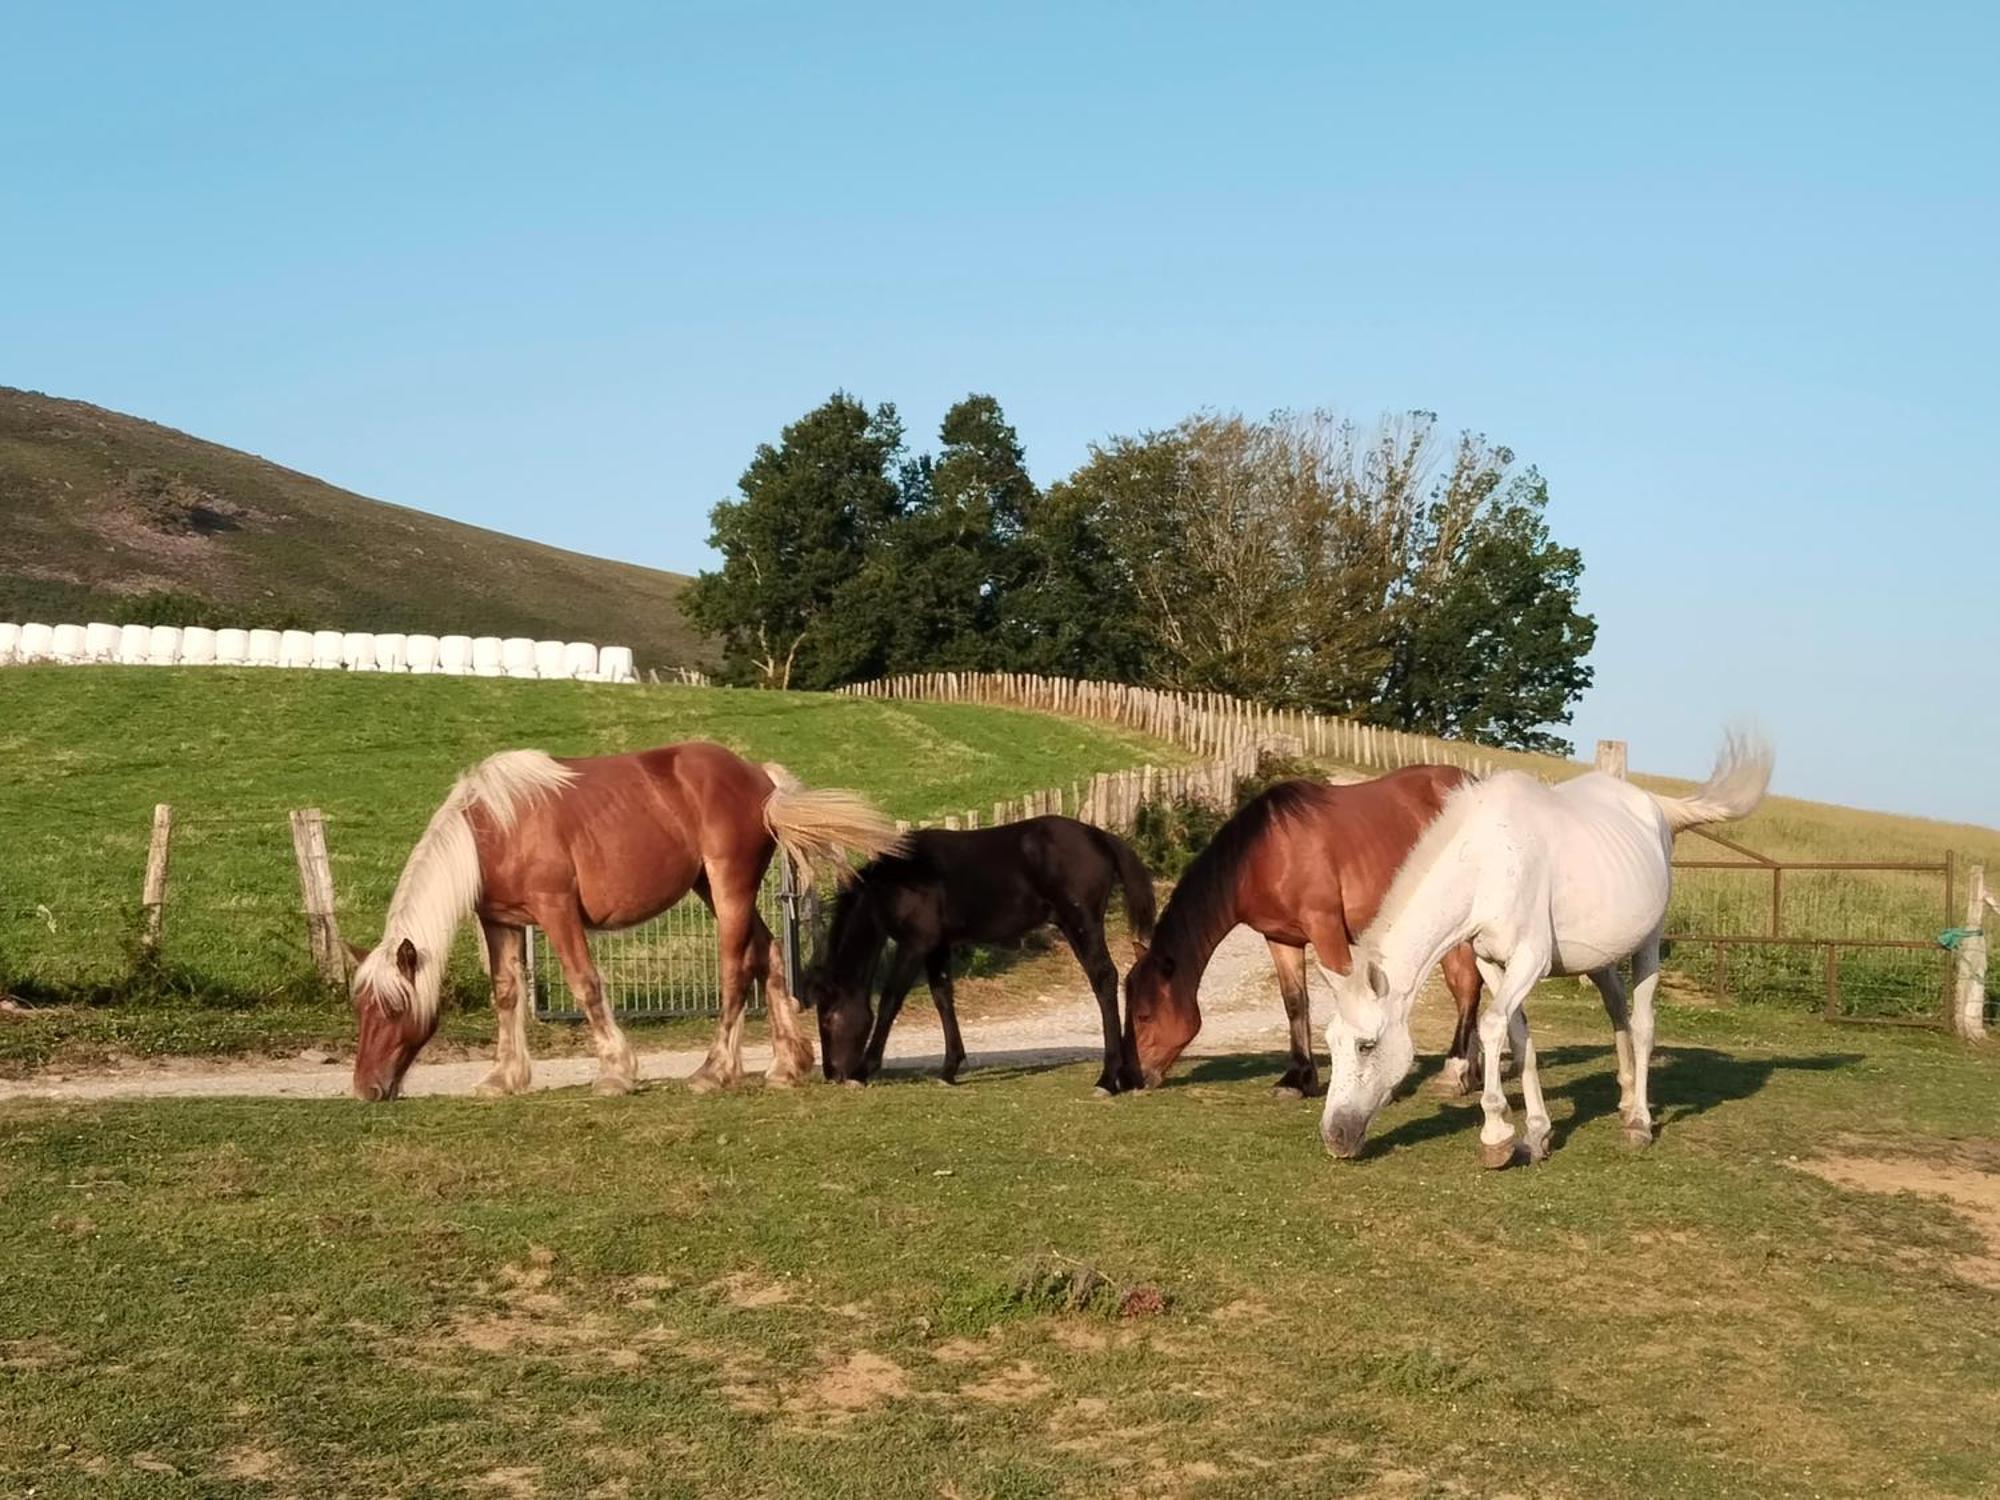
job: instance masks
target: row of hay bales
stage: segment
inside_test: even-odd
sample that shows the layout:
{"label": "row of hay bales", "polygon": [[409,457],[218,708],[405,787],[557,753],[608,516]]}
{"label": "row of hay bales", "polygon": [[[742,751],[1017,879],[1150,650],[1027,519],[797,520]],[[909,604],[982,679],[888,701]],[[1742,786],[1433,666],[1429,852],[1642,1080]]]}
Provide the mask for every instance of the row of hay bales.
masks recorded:
{"label": "row of hay bales", "polygon": [[629,647],[484,636],[357,632],[124,625],[97,622],[84,625],[0,622],[0,664],[25,663],[223,666],[390,672],[628,683],[637,681],[633,653]]}

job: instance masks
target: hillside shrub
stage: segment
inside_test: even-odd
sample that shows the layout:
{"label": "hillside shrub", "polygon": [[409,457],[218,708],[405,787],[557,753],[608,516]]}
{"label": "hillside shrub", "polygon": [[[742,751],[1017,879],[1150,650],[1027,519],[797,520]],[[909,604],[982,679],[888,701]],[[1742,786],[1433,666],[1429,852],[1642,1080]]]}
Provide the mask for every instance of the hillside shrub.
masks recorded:
{"label": "hillside shrub", "polygon": [[1229,816],[1278,783],[1295,779],[1318,779],[1318,768],[1297,757],[1268,754],[1261,756],[1254,771],[1236,780],[1231,808],[1227,815],[1205,802],[1189,798],[1158,798],[1140,805],[1130,841],[1150,871],[1159,876],[1176,879],[1215,836]]}

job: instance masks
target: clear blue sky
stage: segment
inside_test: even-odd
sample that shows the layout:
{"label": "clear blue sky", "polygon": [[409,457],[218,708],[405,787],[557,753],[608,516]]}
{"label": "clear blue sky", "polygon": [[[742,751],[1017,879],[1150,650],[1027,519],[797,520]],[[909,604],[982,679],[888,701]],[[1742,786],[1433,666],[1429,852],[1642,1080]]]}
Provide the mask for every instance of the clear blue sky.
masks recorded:
{"label": "clear blue sky", "polygon": [[852,6],[754,5],[101,5],[10,6],[0,44],[0,380],[149,416],[381,497],[576,548],[689,571],[706,564],[706,517],[759,442],[837,387],[897,404],[919,437],[967,390],[999,396],[1046,482],[1105,434],[1167,424],[1194,409],[1329,405],[1363,418],[1417,406],[1508,443],[1551,478],[1556,533],[1582,548],[1600,636],[1577,736],[1625,736],[1640,768],[1700,772],[1725,721],[1754,715],[1778,742],[1783,791],[2000,824],[2000,525],[1990,441],[2000,404],[1997,13],[1978,6]]}

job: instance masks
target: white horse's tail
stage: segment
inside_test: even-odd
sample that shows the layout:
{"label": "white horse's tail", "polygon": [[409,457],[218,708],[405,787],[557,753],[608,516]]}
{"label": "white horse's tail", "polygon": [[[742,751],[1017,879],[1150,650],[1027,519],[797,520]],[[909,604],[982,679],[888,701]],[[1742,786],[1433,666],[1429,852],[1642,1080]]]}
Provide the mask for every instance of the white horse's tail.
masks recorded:
{"label": "white horse's tail", "polygon": [[1727,739],[1709,778],[1694,794],[1680,799],[1653,794],[1674,833],[1697,826],[1733,821],[1748,816],[1761,802],[1766,792],[1775,756],[1769,744],[1755,735],[1732,733]]}

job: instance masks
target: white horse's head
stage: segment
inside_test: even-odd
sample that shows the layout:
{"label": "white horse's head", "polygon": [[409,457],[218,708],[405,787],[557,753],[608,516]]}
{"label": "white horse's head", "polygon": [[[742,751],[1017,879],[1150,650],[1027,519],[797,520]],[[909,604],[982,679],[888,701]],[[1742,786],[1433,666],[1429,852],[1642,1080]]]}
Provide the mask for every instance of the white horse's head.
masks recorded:
{"label": "white horse's head", "polygon": [[1332,1061],[1320,1135],[1328,1151],[1339,1158],[1358,1156],[1370,1122],[1413,1066],[1414,1048],[1409,1026],[1410,996],[1397,994],[1389,978],[1373,954],[1357,952],[1350,972],[1344,976],[1323,969],[1333,987],[1333,1012],[1325,1033]]}

